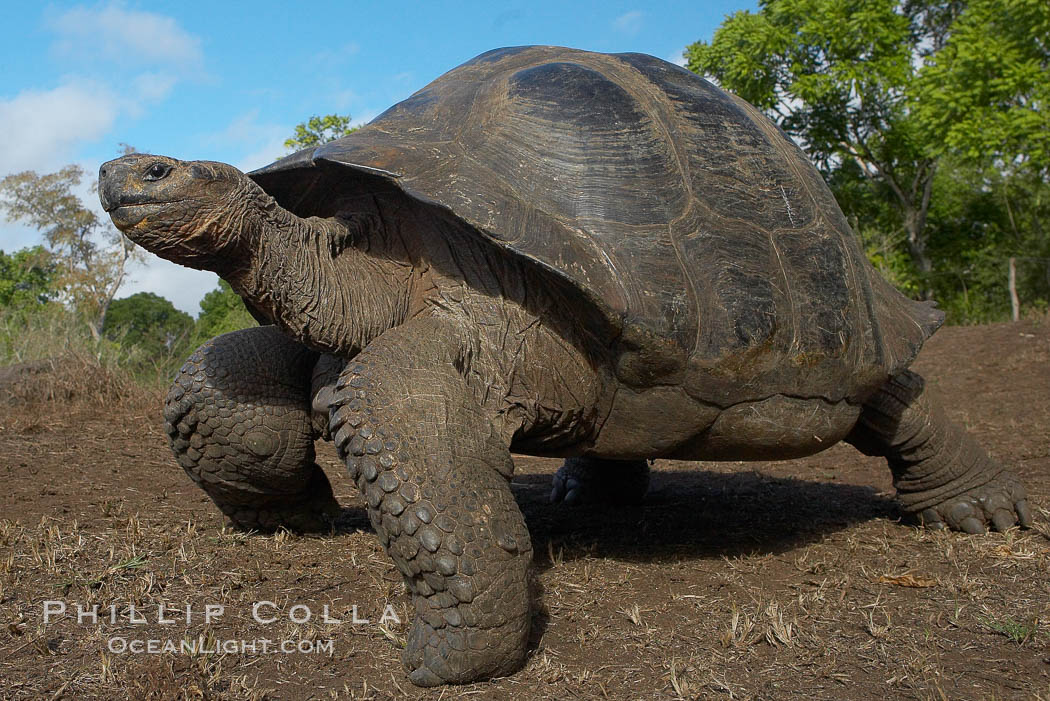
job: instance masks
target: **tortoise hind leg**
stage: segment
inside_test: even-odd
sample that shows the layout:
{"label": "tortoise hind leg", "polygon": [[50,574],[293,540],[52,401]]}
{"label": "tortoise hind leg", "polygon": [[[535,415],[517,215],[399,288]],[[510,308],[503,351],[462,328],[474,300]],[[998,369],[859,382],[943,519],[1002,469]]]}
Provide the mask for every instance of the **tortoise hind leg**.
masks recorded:
{"label": "tortoise hind leg", "polygon": [[597,503],[624,505],[641,503],[649,487],[650,471],[647,460],[614,460],[576,457],[567,459],[554,476],[552,483],[551,503],[562,502],[566,504]]}
{"label": "tortoise hind leg", "polygon": [[940,406],[927,395],[923,378],[914,372],[906,371],[889,380],[878,392],[866,401],[859,421],[846,440],[865,454],[886,457],[892,470],[899,501],[904,511],[931,528],[949,527],[971,533],[983,533],[988,525],[1002,532],[1016,524],[1030,528],[1031,516],[1023,486],[1017,476],[993,461],[968,433],[948,420]]}
{"label": "tortoise hind leg", "polygon": [[311,377],[318,355],[267,326],[241,330],[219,336],[203,344],[179,370],[164,406],[165,426],[178,462],[236,526],[247,530],[272,531],[280,527],[305,531],[326,530],[339,509],[326,475],[314,461],[314,440],[319,434],[313,423],[310,401]]}

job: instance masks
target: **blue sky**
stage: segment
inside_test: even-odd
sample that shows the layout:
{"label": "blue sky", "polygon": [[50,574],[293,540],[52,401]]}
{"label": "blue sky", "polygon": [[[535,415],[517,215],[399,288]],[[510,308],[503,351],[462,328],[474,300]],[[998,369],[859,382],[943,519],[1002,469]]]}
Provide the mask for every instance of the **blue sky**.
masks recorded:
{"label": "blue sky", "polygon": [[[121,141],[141,150],[186,159],[221,160],[246,170],[263,166],[286,152],[282,144],[297,124],[315,114],[350,113],[355,122],[366,122],[441,74],[480,53],[496,47],[527,44],[553,44],[606,52],[638,51],[677,61],[687,43],[709,38],[726,14],[756,6],[745,0],[698,2],[572,2],[568,1],[490,2],[203,2],[184,0],[179,2],[33,3],[6,3],[0,15],[4,29],[0,57],[0,176],[24,170],[51,172],[69,163],[79,163],[92,177],[100,163],[116,156]],[[187,270],[153,257],[135,267],[118,297],[145,290],[161,294],[194,315],[200,298],[217,283],[213,274]],[[37,232],[0,220],[0,249],[9,251],[42,241]]]}

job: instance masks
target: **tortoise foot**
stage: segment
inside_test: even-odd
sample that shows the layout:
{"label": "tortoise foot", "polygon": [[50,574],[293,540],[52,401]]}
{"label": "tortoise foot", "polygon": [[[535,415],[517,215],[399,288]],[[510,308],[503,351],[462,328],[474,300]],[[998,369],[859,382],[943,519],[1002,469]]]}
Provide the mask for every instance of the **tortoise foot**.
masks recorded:
{"label": "tortoise foot", "polygon": [[342,510],[334,497],[329,482],[319,467],[305,495],[300,497],[291,496],[282,498],[270,496],[255,503],[216,502],[233,527],[243,530],[271,533],[280,529],[306,533],[328,532]]}
{"label": "tortoise foot", "polygon": [[623,461],[587,458],[568,458],[556,473],[552,482],[551,503],[562,503],[572,505],[587,503],[592,504],[636,505],[642,503],[649,484],[649,463],[644,460]]}
{"label": "tortoise foot", "polygon": [[416,617],[410,630],[402,661],[412,683],[423,687],[468,683],[510,675],[521,667],[526,654],[527,622],[519,620],[510,625],[487,628],[466,625],[466,619],[471,618],[470,606],[439,609],[423,605],[430,611]]}
{"label": "tortoise foot", "polygon": [[949,528],[972,534],[986,533],[988,529],[1003,532],[1017,525],[1028,529],[1032,524],[1031,512],[1027,503],[1025,490],[1018,477],[1012,472],[1004,471],[982,486],[971,489],[912,515],[920,523],[928,528],[938,529]]}
{"label": "tortoise foot", "polygon": [[330,503],[324,504],[313,503],[300,508],[264,509],[254,509],[250,507],[239,507],[223,510],[231,526],[240,530],[270,533],[283,529],[301,533],[324,533],[330,531],[341,509],[334,498]]}

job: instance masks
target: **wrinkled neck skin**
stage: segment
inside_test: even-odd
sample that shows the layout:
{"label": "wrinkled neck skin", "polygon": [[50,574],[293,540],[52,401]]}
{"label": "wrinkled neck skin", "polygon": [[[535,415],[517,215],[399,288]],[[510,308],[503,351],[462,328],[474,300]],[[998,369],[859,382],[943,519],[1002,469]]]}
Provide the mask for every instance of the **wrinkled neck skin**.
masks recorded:
{"label": "wrinkled neck skin", "polygon": [[604,386],[584,349],[601,346],[587,335],[588,324],[573,313],[583,306],[572,289],[558,283],[529,262],[499,250],[461,222],[404,199],[364,196],[353,199],[354,212],[343,217],[302,219],[281,208],[260,189],[256,188],[239,244],[238,268],[221,274],[238,293],[293,338],[313,349],[349,358],[379,336],[417,314],[437,314],[449,323],[446,341],[458,345],[456,363],[481,407],[490,413],[497,434],[533,454],[559,455],[588,440],[605,411]]}
{"label": "wrinkled neck skin", "polygon": [[354,355],[378,335],[405,320],[411,291],[412,267],[391,255],[379,218],[366,215],[349,218],[300,218],[285,210],[256,186],[247,196],[253,201],[243,225],[248,230],[241,240],[253,242],[237,268],[220,273],[242,297],[291,336],[311,348],[348,357]]}

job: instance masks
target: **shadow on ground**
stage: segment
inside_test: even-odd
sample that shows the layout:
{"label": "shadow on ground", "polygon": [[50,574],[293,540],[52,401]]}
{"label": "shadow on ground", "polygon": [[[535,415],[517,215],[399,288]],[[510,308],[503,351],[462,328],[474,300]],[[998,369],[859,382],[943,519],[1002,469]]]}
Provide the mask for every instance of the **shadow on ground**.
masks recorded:
{"label": "shadow on ground", "polygon": [[[536,555],[535,563],[541,570],[550,565],[549,549],[561,550],[564,561],[585,557],[608,557],[636,562],[650,562],[673,558],[719,558],[781,553],[815,541],[855,524],[880,518],[897,519],[899,514],[894,501],[872,487],[776,477],[750,470],[735,473],[667,469],[653,471],[650,489],[642,505],[631,506],[550,504],[551,473],[518,473],[511,486],[528,524]],[[362,508],[344,508],[336,523],[336,533],[373,530]]]}
{"label": "shadow on ground", "polygon": [[514,478],[515,494],[524,512],[538,554],[537,565],[543,568],[549,541],[555,549],[564,547],[566,560],[581,556],[611,557],[640,563],[671,558],[704,558],[779,553],[816,540],[858,522],[897,517],[895,502],[871,487],[775,477],[752,471],[729,473],[694,470],[654,470],[650,490],[643,503],[636,506],[583,505],[576,507],[549,504],[550,474],[522,474]]}

